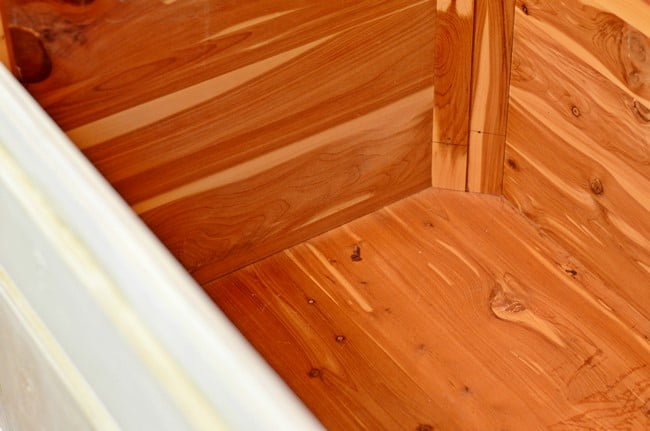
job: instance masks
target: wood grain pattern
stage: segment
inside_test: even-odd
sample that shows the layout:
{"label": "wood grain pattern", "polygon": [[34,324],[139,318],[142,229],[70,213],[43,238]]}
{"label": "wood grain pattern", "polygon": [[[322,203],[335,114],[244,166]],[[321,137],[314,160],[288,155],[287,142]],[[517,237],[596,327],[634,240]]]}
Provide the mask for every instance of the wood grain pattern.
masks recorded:
{"label": "wood grain pattern", "polygon": [[468,146],[437,143],[432,143],[432,182],[435,188],[459,191],[465,191],[466,187],[467,174]]}
{"label": "wood grain pattern", "polygon": [[466,146],[468,138],[470,96],[471,86],[474,11],[474,0],[439,0],[437,4],[435,48],[435,107],[433,129],[433,142]]}
{"label": "wood grain pattern", "polygon": [[496,194],[502,194],[503,159],[507,122],[508,100],[511,61],[515,0],[477,0],[475,13],[471,111],[469,144],[468,191]]}
{"label": "wood grain pattern", "polygon": [[8,34],[6,30],[7,24],[5,17],[5,12],[4,14],[1,6],[0,9],[0,64],[3,64],[5,67],[10,68],[10,58]]}
{"label": "wood grain pattern", "polygon": [[[648,319],[570,255],[539,231],[507,202],[492,196],[427,190],[204,286],[209,294],[329,429],[512,430],[644,430],[650,424],[646,410],[650,392],[649,345],[641,334],[649,328]],[[636,318],[640,326],[634,330],[625,323],[626,318]]]}
{"label": "wood grain pattern", "polygon": [[470,131],[467,177],[467,188],[469,192],[483,193],[487,193],[495,195],[501,195],[503,182],[503,171],[505,148],[506,136],[502,135],[483,133],[475,131]]}
{"label": "wood grain pattern", "polygon": [[[650,21],[639,21],[637,17],[650,17],[650,4],[644,0],[615,3],[541,0],[532,2],[519,2],[515,30],[514,68],[511,94],[504,187],[506,196],[550,236],[564,246],[605,280],[612,291],[624,298],[646,317],[650,314],[650,128]],[[650,336],[646,329],[639,329],[639,321],[631,318],[625,322],[649,340]]]}
{"label": "wood grain pattern", "polygon": [[204,282],[430,185],[434,55],[435,1],[400,0],[344,2],[258,0],[247,2],[188,0],[181,2],[99,0],[78,5],[58,2],[24,2],[12,0],[9,7],[12,25],[28,28],[40,35],[53,66],[48,79],[28,85],[28,89],[196,278]]}
{"label": "wood grain pattern", "polygon": [[[469,133],[469,117],[472,64],[472,30],[474,23],[474,0],[438,0],[437,5],[435,39],[435,90],[432,140],[433,144],[432,163],[433,168],[432,185],[437,188],[465,191],[467,168],[466,158]],[[450,145],[463,146],[463,149],[451,149]]]}

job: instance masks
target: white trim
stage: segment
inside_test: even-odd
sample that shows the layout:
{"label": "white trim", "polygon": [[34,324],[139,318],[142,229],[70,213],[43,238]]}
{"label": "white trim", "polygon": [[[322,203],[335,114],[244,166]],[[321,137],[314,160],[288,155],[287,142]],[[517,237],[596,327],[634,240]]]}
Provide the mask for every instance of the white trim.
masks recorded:
{"label": "white trim", "polygon": [[[65,416],[59,419],[65,422],[70,427],[87,421],[95,429],[109,431],[118,431],[119,427],[65,353],[16,286],[12,282],[5,270],[0,265],[0,305],[8,315],[1,315],[0,319],[12,319],[16,322],[8,327],[2,327],[0,334],[3,347],[7,349],[6,338],[20,337],[20,342],[26,348],[19,354],[24,355],[27,350],[32,356],[18,356],[14,359],[23,366],[38,368],[38,376],[31,376],[32,380],[39,379],[36,383],[40,386],[50,384],[52,387],[37,387],[39,394],[25,399],[16,399],[21,403],[30,403],[45,402],[47,396],[56,396],[57,413],[67,398],[74,400],[67,406],[67,411],[60,412]],[[21,417],[24,422],[40,420],[53,421],[57,418],[45,418]],[[1,376],[7,379],[20,379],[20,373],[11,372]],[[42,412],[47,410],[36,404],[33,408]],[[18,395],[1,393],[0,398]],[[8,355],[17,355],[16,351],[9,351]],[[23,429],[29,426],[23,422]],[[4,410],[0,401],[0,411]],[[58,384],[50,383],[55,379]]]}

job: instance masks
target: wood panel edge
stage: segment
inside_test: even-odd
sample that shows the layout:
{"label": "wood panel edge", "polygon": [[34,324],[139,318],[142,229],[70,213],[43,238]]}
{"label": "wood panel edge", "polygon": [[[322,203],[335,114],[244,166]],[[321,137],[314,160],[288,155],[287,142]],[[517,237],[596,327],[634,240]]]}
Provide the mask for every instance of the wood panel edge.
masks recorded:
{"label": "wood panel edge", "polygon": [[504,153],[508,112],[515,12],[516,0],[476,0],[474,12],[474,28],[470,117],[467,183],[468,191],[472,192],[502,195]]}

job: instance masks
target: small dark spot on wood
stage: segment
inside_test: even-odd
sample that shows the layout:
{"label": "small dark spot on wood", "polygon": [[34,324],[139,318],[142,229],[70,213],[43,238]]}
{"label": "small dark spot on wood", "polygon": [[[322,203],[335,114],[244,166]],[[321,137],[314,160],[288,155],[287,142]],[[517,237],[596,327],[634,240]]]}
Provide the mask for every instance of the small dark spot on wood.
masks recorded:
{"label": "small dark spot on wood", "polygon": [[346,338],[345,336],[341,335],[338,336],[337,335],[335,339],[337,343],[341,343],[345,342]]}
{"label": "small dark spot on wood", "polygon": [[319,378],[321,375],[321,371],[317,368],[313,368],[308,372],[308,376],[311,378]]}
{"label": "small dark spot on wood", "polygon": [[527,6],[526,4],[522,4],[521,9],[522,10],[524,14],[529,15],[529,11]]}
{"label": "small dark spot on wood", "polygon": [[420,424],[416,429],[416,431],[434,431],[434,427],[432,425],[426,424]]}
{"label": "small dark spot on wood", "polygon": [[576,117],[580,117],[581,116],[581,112],[579,108],[578,107],[574,105],[571,109],[572,114]]}
{"label": "small dark spot on wood", "polygon": [[333,265],[337,263],[337,260],[335,259],[328,259],[328,262]]}
{"label": "small dark spot on wood", "polygon": [[360,284],[365,286],[369,284],[367,281],[363,280],[362,281],[361,279]]}
{"label": "small dark spot on wood", "polygon": [[316,302],[313,298],[309,298],[307,302],[308,302],[308,304],[312,305],[316,303]]}
{"label": "small dark spot on wood", "polygon": [[516,170],[518,169],[518,166],[515,160],[511,159],[508,159],[507,162],[508,166],[513,169]]}
{"label": "small dark spot on wood", "polygon": [[44,44],[41,35],[30,29],[19,27],[12,27],[9,29],[16,72],[17,77],[22,83],[29,84],[41,82],[48,78],[52,72],[52,63]]}
{"label": "small dark spot on wood", "polygon": [[604,188],[602,183],[599,178],[595,178],[590,181],[590,187],[592,192],[597,195],[601,195],[604,191]]}
{"label": "small dark spot on wood", "polygon": [[55,39],[55,32],[48,28],[44,28],[46,29],[41,30],[40,34],[43,40],[47,42],[53,42]]}
{"label": "small dark spot on wood", "polygon": [[569,274],[573,276],[574,277],[578,275],[578,272],[574,269],[566,269],[565,271]]}
{"label": "small dark spot on wood", "polygon": [[427,351],[427,346],[424,344],[419,344],[417,347],[417,351],[421,353]]}
{"label": "small dark spot on wood", "polygon": [[425,227],[430,228],[434,228],[434,227],[433,223],[429,222],[425,222]]}
{"label": "small dark spot on wood", "polygon": [[463,389],[464,392],[467,393],[471,393],[471,388],[469,386],[465,385]]}
{"label": "small dark spot on wood", "polygon": [[355,262],[358,262],[362,260],[361,253],[361,249],[359,244],[355,244],[353,250],[353,252],[351,256],[351,260]]}
{"label": "small dark spot on wood", "polygon": [[384,311],[389,314],[392,314],[392,309],[388,307],[389,308],[385,308]]}

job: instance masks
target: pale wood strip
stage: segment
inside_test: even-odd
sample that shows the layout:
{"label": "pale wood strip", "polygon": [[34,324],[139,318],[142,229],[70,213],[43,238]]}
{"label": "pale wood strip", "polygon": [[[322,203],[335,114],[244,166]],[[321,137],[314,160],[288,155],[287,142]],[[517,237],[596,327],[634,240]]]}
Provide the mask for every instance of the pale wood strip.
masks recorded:
{"label": "pale wood strip", "polygon": [[294,59],[329,40],[335,36],[330,36],[313,42],[222,75],[155,99],[68,131],[67,134],[79,148],[86,149],[143,127],[148,126],[169,117],[202,104],[249,82]]}
{"label": "pale wood strip", "polygon": [[503,169],[506,137],[503,135],[490,134],[473,131],[470,134],[468,164],[468,191],[479,193],[486,193],[498,195],[502,194]]}
{"label": "pale wood strip", "polygon": [[[285,146],[256,158],[220,171],[213,174],[160,194],[152,198],[132,205],[133,209],[140,214],[147,212],[175,201],[217,189],[226,185],[244,181],[254,175],[275,169],[281,164],[290,163],[315,150],[346,138],[350,139],[357,134],[357,130],[372,130],[379,124],[391,123],[392,130],[406,130],[413,121],[413,116],[421,115],[430,105],[430,89],[426,89],[357,119],[347,122],[305,139]],[[411,117],[400,117],[400,113],[412,113]]]}

